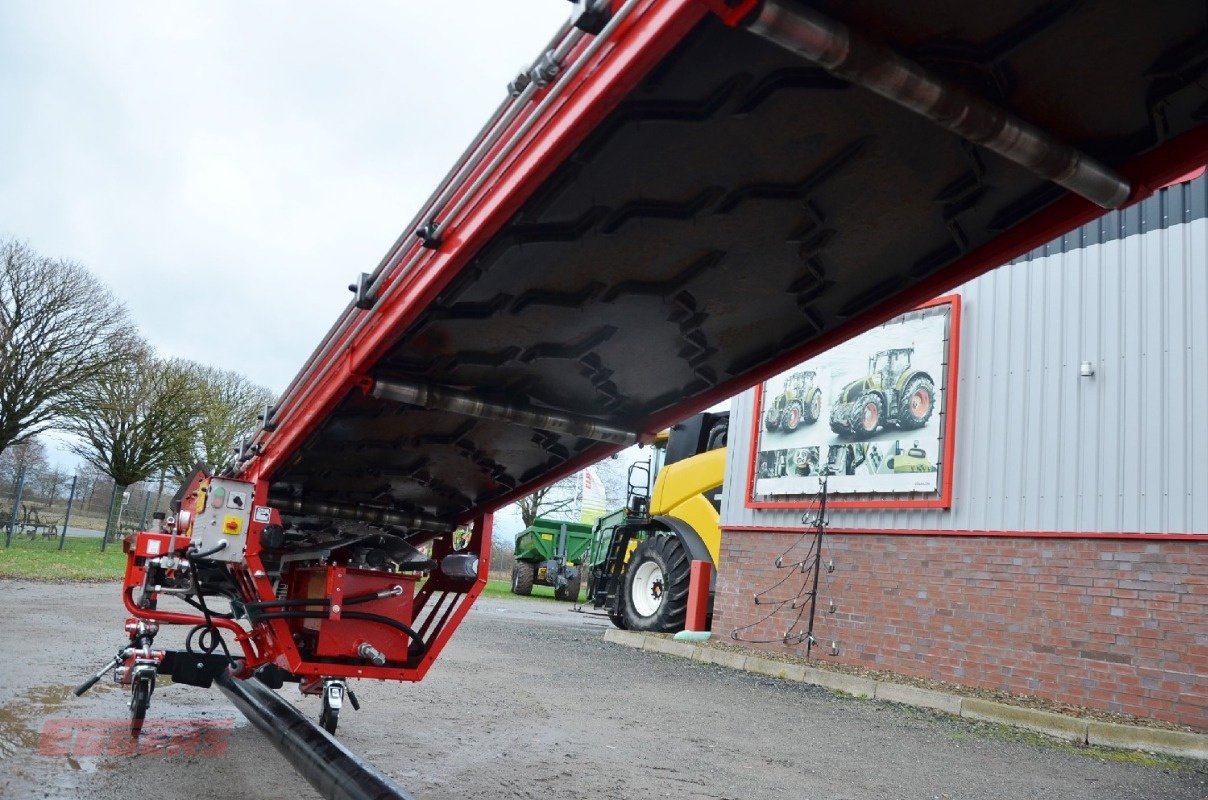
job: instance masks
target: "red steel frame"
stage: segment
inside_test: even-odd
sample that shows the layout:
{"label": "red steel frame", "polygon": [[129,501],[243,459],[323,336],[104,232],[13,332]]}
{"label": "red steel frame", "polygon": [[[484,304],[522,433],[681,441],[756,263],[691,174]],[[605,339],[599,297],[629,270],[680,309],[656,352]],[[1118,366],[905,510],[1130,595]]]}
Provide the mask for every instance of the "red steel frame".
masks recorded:
{"label": "red steel frame", "polygon": [[[416,261],[408,272],[397,265],[383,275],[379,286],[394,287],[366,320],[351,305],[303,368],[296,390],[274,415],[274,428],[257,437],[259,452],[244,469],[240,479],[253,483],[256,505],[267,505],[267,482],[348,393],[367,378],[374,363],[585,138],[678,42],[710,12],[734,26],[756,5],[755,0],[644,0],[576,77],[557,103],[552,104],[509,158],[456,218],[442,220],[448,232],[438,249],[424,251],[416,239],[403,249],[398,265]],[[453,585],[436,570],[414,597],[414,620],[428,647],[419,664],[405,669],[312,663],[302,660],[283,620],[262,621],[248,631],[232,621],[214,619],[214,624],[231,632],[245,653],[244,674],[269,661],[300,675],[418,680],[423,677],[484,586],[489,562],[492,512],[535,489],[573,473],[622,447],[600,444],[543,477],[540,484],[529,484],[466,513],[457,522],[474,524],[468,550],[480,556],[479,576],[468,587]],[[1071,194],[891,299],[885,301],[811,342],[787,351],[764,367],[716,386],[713,390],[652,415],[639,426],[646,432],[658,431],[884,322],[1100,216],[1104,210]],[[1201,126],[1118,168],[1135,185],[1131,204],[1204,164],[1208,153],[1208,126]],[[247,563],[230,565],[248,598],[275,599],[259,555],[260,523],[249,525]],[[871,533],[974,535],[1196,538],[1178,535],[981,532],[865,531]],[[175,624],[204,624],[202,616],[136,607],[127,588],[124,602],[135,617]],[[534,102],[511,124],[514,131],[536,112]],[[137,586],[138,566],[133,553],[126,577]],[[440,559],[452,543],[438,539],[433,556]],[[481,163],[486,164],[502,149],[505,135]],[[449,202],[454,203],[472,182],[468,180]],[[581,56],[586,45],[581,43],[571,54]],[[545,88],[534,98],[539,101],[551,89]]]}
{"label": "red steel frame", "polygon": [[[943,389],[945,401],[944,444],[940,488],[935,497],[927,498],[895,499],[891,497],[875,500],[827,500],[830,508],[895,508],[910,509],[951,507],[954,465],[957,397],[957,384],[959,373],[959,344],[961,325],[961,296],[954,294],[935,298],[911,310],[920,310],[945,305],[951,305],[949,330],[947,379]],[[755,471],[754,466],[758,451],[760,424],[765,381],[756,385],[748,463],[748,471],[744,501],[746,507],[756,509],[791,509],[808,507],[811,503],[808,498],[781,500],[754,500]]]}
{"label": "red steel frame", "polygon": [[[238,677],[249,677],[258,666],[271,663],[293,674],[308,677],[350,677],[417,681],[423,678],[486,584],[490,563],[492,515],[484,514],[474,520],[470,537],[462,552],[476,554],[479,560],[478,577],[468,586],[451,580],[438,569],[432,571],[413,599],[411,620],[402,620],[416,629],[426,646],[423,657],[415,665],[406,667],[351,665],[305,660],[298,649],[286,619],[273,619],[257,622],[248,630],[232,620],[212,617],[214,625],[234,635],[236,643],[243,651],[243,661]],[[268,522],[249,521],[244,561],[228,565],[245,600],[270,601],[278,599],[261,558],[260,533],[269,524],[280,524],[280,516],[274,508]],[[144,568],[138,563],[136,539],[129,553],[122,600],[132,616],[163,623],[195,626],[208,624],[201,614],[147,608],[134,603],[132,591],[143,585]],[[451,534],[434,541],[432,556],[437,561],[454,551]],[[254,506],[267,506],[268,483],[264,481],[254,483]],[[185,503],[189,502],[203,478],[196,478],[185,494]],[[177,536],[177,547],[188,546],[189,536]],[[137,537],[161,535],[141,533]]]}

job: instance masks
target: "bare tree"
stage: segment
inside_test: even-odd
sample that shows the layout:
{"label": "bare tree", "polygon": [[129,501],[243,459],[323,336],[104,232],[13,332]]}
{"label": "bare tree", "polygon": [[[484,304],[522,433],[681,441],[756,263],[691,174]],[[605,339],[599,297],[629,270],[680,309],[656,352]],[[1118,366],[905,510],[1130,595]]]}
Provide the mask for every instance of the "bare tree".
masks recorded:
{"label": "bare tree", "polygon": [[527,496],[518,500],[516,504],[519,510],[522,522],[527,529],[539,517],[551,517],[555,515],[573,516],[579,501],[578,486],[581,479],[578,472],[538,490]]}
{"label": "bare tree", "polygon": [[60,490],[65,487],[70,477],[65,471],[56,467],[51,467],[43,471],[37,476],[36,487],[47,508],[53,508],[54,502],[58,499]]}
{"label": "bare tree", "polygon": [[[72,449],[87,462],[113,479],[117,487],[128,487],[186,459],[194,446],[202,410],[202,403],[192,369],[186,361],[158,359],[144,343],[129,350],[127,357],[102,372],[73,392],[74,400],[81,413],[65,422],[65,428],[80,440]],[[110,518],[115,512],[118,494],[115,489]]]}
{"label": "bare tree", "polygon": [[16,442],[31,437],[75,413],[72,389],[87,381],[118,359],[130,325],[126,310],[92,274],[76,263],[42,257],[20,242],[0,240],[0,453]]}
{"label": "bare tree", "polygon": [[36,438],[26,438],[12,445],[0,453],[0,486],[15,495],[17,482],[21,474],[24,473],[26,486],[32,486],[47,469],[48,463],[45,446],[42,441]]}
{"label": "bare tree", "polygon": [[188,362],[187,367],[191,372],[200,395],[201,405],[197,439],[187,458],[170,468],[169,473],[180,482],[197,463],[202,463],[213,471],[227,460],[244,435],[256,427],[259,416],[276,397],[270,390],[254,383],[240,373]]}

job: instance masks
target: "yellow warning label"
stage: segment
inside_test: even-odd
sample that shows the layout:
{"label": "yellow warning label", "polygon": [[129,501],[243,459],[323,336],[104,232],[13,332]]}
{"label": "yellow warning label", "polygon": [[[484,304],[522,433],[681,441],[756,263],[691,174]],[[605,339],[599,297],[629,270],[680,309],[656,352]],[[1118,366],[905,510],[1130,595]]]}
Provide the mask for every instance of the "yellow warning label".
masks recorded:
{"label": "yellow warning label", "polygon": [[242,522],[240,517],[232,515],[225,516],[222,529],[224,534],[228,535],[237,536],[241,534],[242,528]]}

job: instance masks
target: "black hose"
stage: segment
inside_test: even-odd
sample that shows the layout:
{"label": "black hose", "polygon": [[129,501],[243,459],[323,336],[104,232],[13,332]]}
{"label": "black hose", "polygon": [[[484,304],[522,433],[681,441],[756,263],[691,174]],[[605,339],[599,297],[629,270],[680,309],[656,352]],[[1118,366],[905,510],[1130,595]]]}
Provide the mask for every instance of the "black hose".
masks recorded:
{"label": "black hose", "polygon": [[[332,598],[328,597],[321,598],[299,598],[252,602],[245,605],[249,611],[265,608],[276,607],[293,607],[314,605],[327,606],[332,605]],[[376,599],[385,599],[380,597],[377,591],[344,598],[343,605],[356,605],[372,601]]]}
{"label": "black hose", "polygon": [[[408,625],[385,616],[370,613],[349,611],[341,614],[343,618],[373,622],[391,627],[407,635],[420,649],[421,653],[426,652],[427,645],[417,632]],[[314,611],[279,611],[248,615],[253,622],[275,619],[330,619],[330,612]]]}
{"label": "black hose", "polygon": [[247,603],[245,607],[250,613],[262,608],[275,607],[290,607],[314,605],[324,606],[328,606],[332,603],[330,598],[298,598],[296,599],[286,599],[266,601],[259,601]]}
{"label": "black hose", "polygon": [[199,560],[204,559],[224,549],[228,546],[228,542],[226,540],[222,540],[216,545],[204,551],[188,554],[187,558],[191,560]]}

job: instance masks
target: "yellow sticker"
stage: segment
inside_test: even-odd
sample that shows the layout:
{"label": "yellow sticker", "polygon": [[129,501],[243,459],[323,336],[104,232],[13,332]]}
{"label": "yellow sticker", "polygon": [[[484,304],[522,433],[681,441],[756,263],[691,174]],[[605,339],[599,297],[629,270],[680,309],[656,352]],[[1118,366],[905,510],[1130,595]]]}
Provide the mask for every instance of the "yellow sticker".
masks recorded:
{"label": "yellow sticker", "polygon": [[236,536],[240,535],[242,528],[242,522],[239,516],[227,515],[224,519],[222,532],[227,535]]}
{"label": "yellow sticker", "polygon": [[203,482],[199,487],[196,494],[196,498],[194,508],[195,513],[199,514],[203,513],[207,505],[208,483]]}

